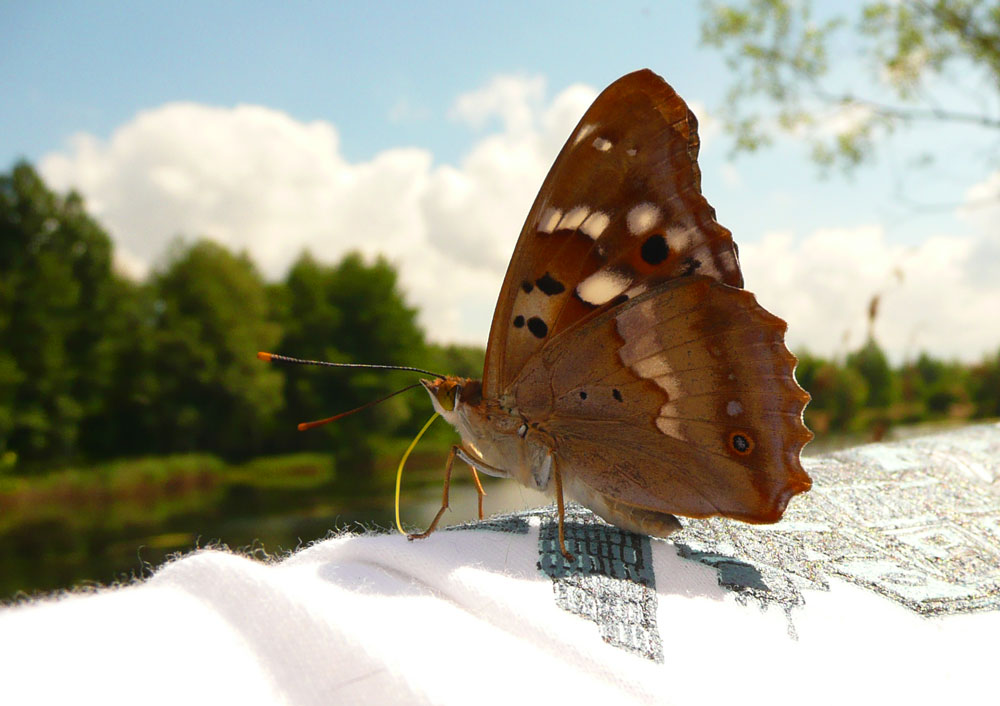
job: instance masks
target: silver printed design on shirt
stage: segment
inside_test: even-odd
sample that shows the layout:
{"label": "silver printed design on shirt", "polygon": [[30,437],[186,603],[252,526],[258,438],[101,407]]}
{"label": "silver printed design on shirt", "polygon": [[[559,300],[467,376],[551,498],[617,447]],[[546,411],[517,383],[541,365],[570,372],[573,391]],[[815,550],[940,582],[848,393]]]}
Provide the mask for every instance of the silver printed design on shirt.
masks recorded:
{"label": "silver printed design on shirt", "polygon": [[736,593],[740,601],[755,600],[761,607],[780,606],[790,618],[792,608],[805,604],[804,590],[829,590],[829,579],[836,577],[876,592],[921,615],[928,616],[1000,610],[1000,425],[984,425],[907,441],[863,446],[804,461],[806,469],[815,481],[811,491],[794,499],[780,524],[755,526],[716,519],[685,521],[685,528],[672,537],[680,555],[717,568],[720,584]]}
{"label": "silver printed design on shirt", "polygon": [[566,507],[564,530],[567,549],[573,554],[572,564],[561,554],[558,541],[558,517],[555,508],[548,508],[537,514],[541,517],[538,545],[539,554],[538,569],[553,580],[553,589],[556,602],[561,608],[596,623],[603,641],[658,663],[663,663],[663,646],[656,622],[657,597],[649,537],[622,530],[605,522],[579,504],[569,503]]}

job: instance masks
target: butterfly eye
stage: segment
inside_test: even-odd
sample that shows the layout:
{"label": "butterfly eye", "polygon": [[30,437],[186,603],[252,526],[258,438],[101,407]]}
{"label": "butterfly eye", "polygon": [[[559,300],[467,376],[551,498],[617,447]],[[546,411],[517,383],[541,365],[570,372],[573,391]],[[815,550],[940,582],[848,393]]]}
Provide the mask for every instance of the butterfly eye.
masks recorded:
{"label": "butterfly eye", "polygon": [[444,385],[440,386],[437,391],[437,399],[442,409],[446,411],[453,411],[456,406],[458,395],[461,389],[460,385],[455,384],[447,387]]}

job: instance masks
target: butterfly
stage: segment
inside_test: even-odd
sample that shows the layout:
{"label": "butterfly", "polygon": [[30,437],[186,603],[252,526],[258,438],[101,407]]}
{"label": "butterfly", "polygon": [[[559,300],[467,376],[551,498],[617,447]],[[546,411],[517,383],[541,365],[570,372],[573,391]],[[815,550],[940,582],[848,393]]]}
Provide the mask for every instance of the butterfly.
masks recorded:
{"label": "butterfly", "polygon": [[662,538],[681,528],[676,515],[698,518],[721,516],[753,523],[777,523],[791,498],[812,485],[800,462],[800,450],[813,437],[801,419],[810,396],[794,380],[795,358],[784,345],[785,322],[764,310],[744,287],[735,243],[701,193],[696,118],[678,94],[653,71],[641,70],[618,79],[597,97],[560,151],[526,219],[507,271],[492,321],[482,381],[448,376],[421,380],[437,410],[462,437],[448,455],[443,505],[422,538],[433,532],[448,504],[448,486],[455,457],[487,475],[512,478],[526,486],[556,495],[560,551],[570,559],[565,542],[565,501],[574,499],[617,527]]}

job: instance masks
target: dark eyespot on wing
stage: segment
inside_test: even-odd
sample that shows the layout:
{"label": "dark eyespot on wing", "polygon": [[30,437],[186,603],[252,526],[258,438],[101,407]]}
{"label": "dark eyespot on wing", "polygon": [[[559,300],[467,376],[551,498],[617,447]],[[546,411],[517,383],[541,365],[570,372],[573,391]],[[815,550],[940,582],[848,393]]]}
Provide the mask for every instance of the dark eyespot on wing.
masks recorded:
{"label": "dark eyespot on wing", "polygon": [[536,280],[535,283],[544,294],[551,296],[561,293],[565,290],[565,286],[560,282],[551,276],[547,271],[544,276]]}
{"label": "dark eyespot on wing", "polygon": [[649,237],[644,241],[640,249],[640,255],[645,262],[650,265],[656,265],[662,263],[669,255],[669,248],[665,236],[661,234],[657,234]]}
{"label": "dark eyespot on wing", "polygon": [[588,396],[586,392],[584,391],[580,391],[579,394],[581,400],[586,400]]}
{"label": "dark eyespot on wing", "polygon": [[747,456],[753,451],[755,446],[753,438],[750,434],[742,431],[737,431],[730,434],[729,439],[730,447],[738,454],[742,456]]}
{"label": "dark eyespot on wing", "polygon": [[617,389],[613,389],[612,393],[614,398],[618,401],[621,402],[623,401],[622,393]]}
{"label": "dark eyespot on wing", "polygon": [[521,284],[522,289],[525,293],[529,293],[533,290],[534,286],[530,281],[525,280]]}
{"label": "dark eyespot on wing", "polygon": [[519,315],[514,318],[513,323],[514,327],[519,328],[523,327],[525,324],[525,318],[521,315]]}
{"label": "dark eyespot on wing", "polygon": [[548,326],[542,319],[536,316],[537,317],[532,317],[527,320],[527,326],[530,332],[536,337],[540,339],[545,337],[548,332]]}

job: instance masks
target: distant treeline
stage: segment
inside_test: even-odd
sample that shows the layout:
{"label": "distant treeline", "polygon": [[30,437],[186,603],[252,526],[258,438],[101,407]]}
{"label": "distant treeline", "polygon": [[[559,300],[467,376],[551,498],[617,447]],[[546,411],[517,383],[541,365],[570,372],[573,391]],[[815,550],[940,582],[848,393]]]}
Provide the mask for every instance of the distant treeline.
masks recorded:
{"label": "distant treeline", "polygon": [[[258,362],[254,353],[263,350],[332,361],[398,364],[479,377],[484,353],[480,348],[430,345],[416,322],[416,311],[405,304],[393,267],[381,258],[370,264],[354,253],[330,267],[303,253],[282,282],[267,283],[245,252],[236,254],[211,241],[176,242],[162,264],[140,283],[118,274],[112,267],[112,244],[106,232],[86,212],[80,196],[53,194],[29,164],[18,164],[0,183],[0,470],[30,472],[70,462],[91,462],[133,456],[209,451],[233,462],[264,454],[335,450],[339,459],[369,468],[379,440],[412,434],[430,411],[421,391],[395,397],[373,409],[310,433],[297,433],[294,422],[322,418],[357,406],[414,382],[415,374],[280,367]],[[941,418],[1000,417],[1000,354],[971,367],[923,357],[894,370],[873,340],[841,363],[802,354],[797,377],[813,397],[806,420],[818,432],[879,430],[889,425]]]}
{"label": "distant treeline", "polygon": [[800,384],[813,396],[805,414],[806,422],[817,435],[829,432],[862,432],[876,441],[892,426],[937,421],[1000,417],[1000,351],[975,365],[939,361],[923,353],[915,360],[894,368],[890,366],[884,353],[872,338],[861,349],[848,355],[842,363],[800,352],[796,374]]}
{"label": "distant treeline", "polygon": [[354,462],[369,461],[378,438],[413,433],[430,413],[429,401],[420,389],[394,398],[373,409],[308,433],[297,432],[295,422],[323,418],[355,407],[416,381],[416,374],[274,366],[258,361],[255,352],[264,350],[321,360],[399,364],[479,377],[484,353],[478,348],[429,345],[400,292],[394,268],[381,258],[370,264],[354,253],[330,267],[304,253],[281,282],[268,284],[245,253],[235,254],[212,241],[176,242],[163,263],[141,284],[119,274],[112,268],[112,244],[106,232],[86,212],[80,196],[53,194],[30,165],[20,164],[0,181],[0,468],[31,471],[69,462],[89,462],[131,456],[204,451],[234,462],[265,454],[334,449]]}

